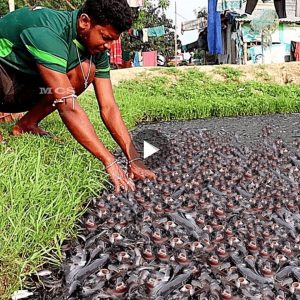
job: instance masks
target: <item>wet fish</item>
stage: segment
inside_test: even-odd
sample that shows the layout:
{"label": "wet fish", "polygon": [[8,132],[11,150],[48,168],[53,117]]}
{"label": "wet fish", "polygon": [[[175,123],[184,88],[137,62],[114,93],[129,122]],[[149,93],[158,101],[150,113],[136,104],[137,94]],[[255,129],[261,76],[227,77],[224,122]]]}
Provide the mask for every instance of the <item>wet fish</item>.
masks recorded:
{"label": "wet fish", "polygon": [[[98,197],[93,198],[78,226],[83,226],[77,239],[64,243],[62,254],[65,259],[60,270],[50,268],[51,272],[33,276],[30,286],[41,293],[40,299],[48,300],[105,299],[154,299],[159,300],[222,299],[292,299],[296,297],[297,284],[300,280],[299,262],[300,224],[299,190],[300,172],[291,158],[299,160],[294,153],[289,152],[279,139],[272,141],[269,135],[270,128],[264,132],[266,142],[247,149],[230,133],[224,131],[216,135],[209,131],[181,130],[172,140],[172,147],[169,151],[164,166],[149,162],[158,174],[157,181],[136,181],[136,192],[114,195],[108,190]],[[120,157],[119,161],[125,164],[127,159]]]}
{"label": "wet fish", "polygon": [[248,198],[252,198],[253,195],[245,190],[238,186],[237,185],[236,189],[239,194],[244,197]]}
{"label": "wet fish", "polygon": [[172,291],[184,285],[185,282],[191,277],[192,273],[193,272],[188,272],[183,274],[182,274],[175,277],[172,281],[165,283],[160,284],[155,288],[153,290],[151,294],[152,297],[162,296],[165,297],[169,295]]}
{"label": "wet fish", "polygon": [[189,220],[182,215],[181,215],[178,213],[172,213],[168,214],[172,220],[176,223],[181,225],[191,232],[191,234],[197,239],[199,239],[201,234],[202,234],[202,230],[198,227],[196,223],[194,223],[190,218]]}
{"label": "wet fish", "polygon": [[105,254],[100,258],[95,260],[88,265],[85,266],[77,269],[76,268],[76,272],[73,272],[66,276],[66,282],[69,284],[76,280],[82,281],[102,267],[108,260],[109,259],[109,255]]}
{"label": "wet fish", "polygon": [[237,265],[238,270],[239,270],[244,277],[250,281],[259,285],[273,283],[273,279],[269,278],[263,277],[255,273],[250,269],[242,266]]}

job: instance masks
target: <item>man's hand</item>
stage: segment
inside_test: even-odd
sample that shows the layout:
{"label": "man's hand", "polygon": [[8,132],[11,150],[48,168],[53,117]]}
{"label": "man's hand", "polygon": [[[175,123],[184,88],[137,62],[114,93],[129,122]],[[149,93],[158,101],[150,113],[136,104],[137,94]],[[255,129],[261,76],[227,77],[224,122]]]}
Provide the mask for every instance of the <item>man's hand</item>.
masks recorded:
{"label": "man's hand", "polygon": [[140,160],[137,160],[128,165],[128,170],[129,178],[135,179],[139,179],[143,180],[146,178],[152,179],[156,179],[156,175],[146,167],[144,163]]}
{"label": "man's hand", "polygon": [[135,190],[135,185],[132,179],[127,177],[125,173],[120,166],[116,163],[106,169],[106,172],[109,174],[111,182],[114,184],[116,194],[117,193],[119,193],[121,189],[124,189],[126,192],[130,190],[133,191]]}

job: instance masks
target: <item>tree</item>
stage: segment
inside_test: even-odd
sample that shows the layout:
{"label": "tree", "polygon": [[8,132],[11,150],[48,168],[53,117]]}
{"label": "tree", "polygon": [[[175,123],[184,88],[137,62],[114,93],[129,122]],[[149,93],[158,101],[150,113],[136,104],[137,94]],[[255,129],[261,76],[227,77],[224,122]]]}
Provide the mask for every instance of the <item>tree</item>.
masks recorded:
{"label": "tree", "polygon": [[[24,6],[35,6],[33,5],[39,6],[43,6],[61,10],[71,10],[80,7],[83,2],[84,4],[84,0],[16,0],[15,2],[16,8],[20,8]],[[1,0],[0,3],[0,15],[4,15],[4,14],[8,13],[8,0]]]}
{"label": "tree", "polygon": [[194,11],[198,19],[199,18],[203,18],[201,17],[207,18],[208,14],[207,8],[205,7],[202,8]]}
{"label": "tree", "polygon": [[[143,8],[135,9],[137,8],[132,8],[135,21],[132,28],[139,29],[164,25],[166,34],[161,37],[149,38],[149,43],[144,43],[140,40],[135,39],[131,39],[127,33],[122,34],[122,42],[124,50],[133,51],[142,49],[145,50],[156,50],[166,56],[174,56],[174,50],[175,46],[174,41],[174,27],[172,23],[172,20],[167,18],[164,11],[169,5],[170,0],[145,0],[145,4]],[[63,10],[71,10],[80,7],[84,2],[84,0],[15,0],[16,8],[20,8],[26,5],[35,6],[43,6]],[[5,15],[8,11],[8,0],[0,0],[0,15]],[[178,42],[180,47],[180,41]]]}
{"label": "tree", "polygon": [[[149,37],[149,41],[145,43],[141,40],[136,38],[130,37],[128,33],[122,33],[122,46],[123,50],[132,52],[141,50],[143,51],[156,50],[166,57],[175,56],[174,51],[175,46],[174,37],[174,30],[173,21],[167,18],[164,11],[169,5],[169,0],[163,0],[157,1],[151,0],[147,0],[144,7],[139,9],[133,9],[133,13],[135,17],[135,21],[132,28],[139,30],[146,28],[154,27],[164,25],[165,29],[165,35],[161,37]],[[179,45],[180,47],[180,40]]]}
{"label": "tree", "polygon": [[4,0],[6,1],[1,0],[3,1],[0,1],[0,16],[4,15],[5,14],[9,11],[8,1]]}

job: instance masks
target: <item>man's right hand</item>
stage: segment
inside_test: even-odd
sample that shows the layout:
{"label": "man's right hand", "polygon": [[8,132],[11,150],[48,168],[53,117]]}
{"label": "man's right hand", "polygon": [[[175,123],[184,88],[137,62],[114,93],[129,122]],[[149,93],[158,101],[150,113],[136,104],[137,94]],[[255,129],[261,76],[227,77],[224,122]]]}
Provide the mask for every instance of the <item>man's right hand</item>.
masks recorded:
{"label": "man's right hand", "polygon": [[132,191],[135,191],[135,185],[132,179],[127,177],[125,173],[122,168],[117,163],[114,164],[105,171],[109,174],[111,182],[112,182],[115,188],[115,192],[118,193],[119,193],[122,188],[126,192],[130,190]]}

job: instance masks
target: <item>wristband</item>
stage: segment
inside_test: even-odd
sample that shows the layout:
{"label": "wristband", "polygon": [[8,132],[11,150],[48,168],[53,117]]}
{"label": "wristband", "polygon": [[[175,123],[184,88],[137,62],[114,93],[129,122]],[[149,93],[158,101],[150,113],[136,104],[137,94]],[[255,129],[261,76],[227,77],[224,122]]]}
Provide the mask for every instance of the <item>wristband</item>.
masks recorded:
{"label": "wristband", "polygon": [[62,103],[66,104],[66,101],[71,98],[72,100],[72,109],[74,112],[75,108],[75,100],[77,100],[77,96],[74,94],[70,94],[72,95],[65,96],[58,99],[55,99],[53,102],[52,106],[55,107],[57,103]]}
{"label": "wristband", "polygon": [[107,166],[105,168],[106,170],[111,167],[118,162],[116,161],[118,160],[115,160]]}
{"label": "wristband", "polygon": [[132,159],[128,161],[128,163],[129,165],[135,161],[139,160],[143,160],[142,159],[141,157],[137,157],[137,158]]}

